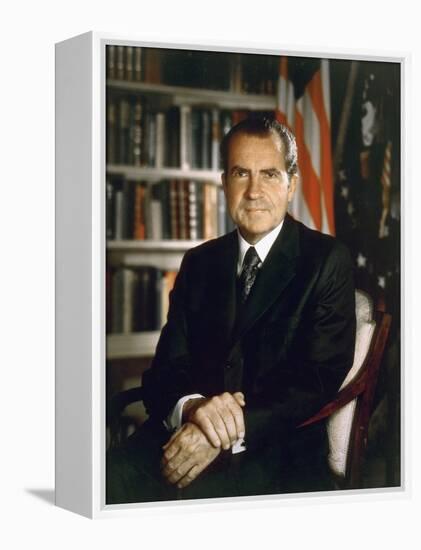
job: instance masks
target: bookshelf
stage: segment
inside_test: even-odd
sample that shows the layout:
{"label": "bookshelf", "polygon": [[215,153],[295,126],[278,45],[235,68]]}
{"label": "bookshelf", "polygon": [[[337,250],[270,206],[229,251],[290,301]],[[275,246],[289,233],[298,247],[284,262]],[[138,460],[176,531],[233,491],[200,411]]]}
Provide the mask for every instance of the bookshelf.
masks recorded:
{"label": "bookshelf", "polygon": [[128,180],[146,180],[152,182],[171,179],[184,179],[200,181],[210,181],[219,184],[220,182],[221,171],[215,171],[203,169],[198,169],[194,170],[190,169],[173,168],[137,167],[126,165],[121,165],[109,164],[107,167],[107,175],[122,175]]}
{"label": "bookshelf", "polygon": [[178,270],[180,263],[185,252],[192,247],[202,244],[205,240],[167,240],[158,241],[154,240],[147,240],[141,241],[131,240],[109,241],[107,244],[107,254],[112,265],[130,265],[134,266],[149,265],[154,265],[159,269],[165,271]]}
{"label": "bookshelf", "polygon": [[[107,46],[106,64],[107,68],[106,93],[107,149],[107,360],[119,364],[126,359],[149,359],[153,356],[168,305],[168,296],[184,254],[188,249],[233,229],[226,210],[220,181],[219,144],[223,134],[234,124],[252,112],[273,112],[276,107],[276,85],[278,74],[278,59],[274,56],[258,56],[246,54],[115,46]],[[152,319],[138,319],[137,315],[149,315]],[[149,298],[155,293],[155,304]]]}
{"label": "bookshelf", "polygon": [[140,93],[145,96],[158,98],[162,101],[168,100],[172,105],[178,106],[185,105],[211,105],[223,109],[229,109],[233,110],[244,109],[254,111],[270,111],[276,109],[276,99],[274,96],[265,94],[250,94],[227,91],[197,89],[180,86],[173,86],[140,82],[136,82],[113,80],[107,79],[107,86],[109,90],[124,92]]}

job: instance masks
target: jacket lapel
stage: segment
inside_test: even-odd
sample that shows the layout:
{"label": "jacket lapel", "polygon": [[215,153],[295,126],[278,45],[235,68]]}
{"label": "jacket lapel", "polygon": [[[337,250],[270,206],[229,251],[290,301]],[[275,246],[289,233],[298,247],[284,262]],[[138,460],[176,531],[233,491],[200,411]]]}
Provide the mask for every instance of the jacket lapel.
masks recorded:
{"label": "jacket lapel", "polygon": [[281,231],[273,245],[257,277],[245,306],[240,315],[237,316],[236,324],[233,335],[233,343],[239,339],[268,309],[278,298],[290,282],[295,277],[297,259],[299,252],[298,227],[296,222],[287,214]]}

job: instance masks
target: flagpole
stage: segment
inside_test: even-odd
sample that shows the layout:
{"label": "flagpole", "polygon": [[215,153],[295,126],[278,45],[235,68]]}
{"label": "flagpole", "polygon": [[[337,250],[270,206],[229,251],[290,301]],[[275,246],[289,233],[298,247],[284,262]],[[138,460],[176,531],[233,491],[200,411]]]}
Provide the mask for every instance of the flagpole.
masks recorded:
{"label": "flagpole", "polygon": [[359,65],[359,61],[352,61],[347,84],[346,92],[341,115],[338,133],[334,155],[334,180],[336,178],[343,156],[344,147],[351,111]]}

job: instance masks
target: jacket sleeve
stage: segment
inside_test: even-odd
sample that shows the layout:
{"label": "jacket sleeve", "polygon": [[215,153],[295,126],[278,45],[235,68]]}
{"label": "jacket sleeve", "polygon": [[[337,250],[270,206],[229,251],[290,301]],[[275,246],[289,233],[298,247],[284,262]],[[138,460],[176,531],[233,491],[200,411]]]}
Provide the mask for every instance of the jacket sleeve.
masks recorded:
{"label": "jacket sleeve", "polygon": [[155,355],[150,368],[143,375],[142,385],[144,392],[144,402],[148,415],[157,420],[164,420],[177,403],[180,398],[186,395],[196,393],[191,378],[191,360],[188,343],[188,331],[185,312],[188,266],[191,252],[187,252],[184,257],[172,291],[170,295],[170,303],[167,321],[161,332]]}
{"label": "jacket sleeve", "polygon": [[272,384],[268,383],[267,390],[260,393],[258,399],[246,399],[245,417],[247,449],[257,448],[263,444],[276,438],[282,439],[302,422],[314,414],[335,395],[353,362],[355,341],[355,290],[353,278],[353,267],[349,253],[344,246],[336,244],[332,249],[324,264],[311,295],[306,314],[298,325],[292,350],[287,363],[282,369],[282,374],[276,373]]}

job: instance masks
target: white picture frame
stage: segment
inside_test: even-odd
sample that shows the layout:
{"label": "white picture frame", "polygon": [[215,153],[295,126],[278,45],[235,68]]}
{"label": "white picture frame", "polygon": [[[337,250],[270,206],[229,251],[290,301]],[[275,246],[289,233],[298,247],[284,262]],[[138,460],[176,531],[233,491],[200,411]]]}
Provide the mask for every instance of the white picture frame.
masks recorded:
{"label": "white picture frame", "polygon": [[[163,508],[186,509],[192,506],[252,506],[256,504],[275,505],[285,504],[305,498],[311,498],[315,501],[378,498],[378,492],[403,495],[408,491],[408,477],[406,425],[402,425],[402,487],[342,495],[278,495],[272,498],[227,499],[223,502],[181,502],[105,505],[105,456],[106,440],[105,417],[105,255],[105,49],[107,45],[122,43],[135,46],[192,49],[211,49],[218,51],[278,54],[397,62],[401,64],[402,132],[402,188],[404,197],[408,178],[407,150],[408,118],[407,106],[409,53],[400,53],[395,56],[355,51],[307,51],[271,44],[255,49],[239,44],[224,42],[201,44],[170,44],[145,42],[135,37],[131,38],[102,33],[90,32],[56,44],[56,505],[91,518],[97,518],[144,513]],[[401,374],[402,389],[407,388],[408,379]]]}

